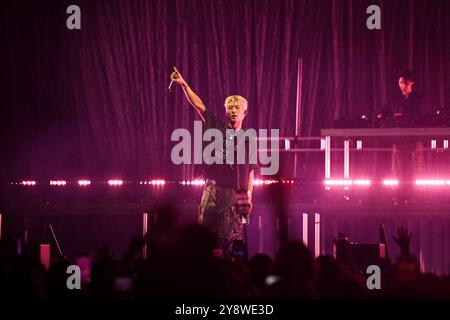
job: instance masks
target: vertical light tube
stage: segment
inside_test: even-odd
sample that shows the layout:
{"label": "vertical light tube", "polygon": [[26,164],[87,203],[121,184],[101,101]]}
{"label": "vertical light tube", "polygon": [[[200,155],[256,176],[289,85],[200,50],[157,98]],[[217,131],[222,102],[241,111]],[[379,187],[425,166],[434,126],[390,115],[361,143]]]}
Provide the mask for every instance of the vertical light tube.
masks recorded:
{"label": "vertical light tube", "polygon": [[263,238],[264,240],[263,234],[263,230],[262,215],[258,216],[258,223],[259,235],[258,248],[258,252],[261,253],[263,252]]}
{"label": "vertical light tube", "polygon": [[302,230],[303,230],[302,235],[303,242],[305,246],[308,246],[308,213],[303,213],[303,217]]}
{"label": "vertical light tube", "polygon": [[[143,236],[144,238],[147,234],[148,230],[148,213],[143,213]],[[143,248],[142,251],[142,258],[145,260],[147,260],[147,242],[146,240]]]}
{"label": "vertical light tube", "polygon": [[344,179],[349,179],[349,165],[350,149],[350,145],[349,140],[345,140],[344,143]]}
{"label": "vertical light tube", "polygon": [[325,139],[325,179],[330,179],[331,167],[331,163],[330,159],[331,155],[331,140],[330,136],[326,136]]}
{"label": "vertical light tube", "polygon": [[317,257],[321,254],[320,249],[320,244],[321,246],[320,239],[320,215],[319,213],[315,213],[315,229],[314,233],[315,237],[315,250],[314,248],[315,257]]}
{"label": "vertical light tube", "polygon": [[40,244],[40,260],[41,264],[46,268],[44,269],[48,271],[50,266],[50,253],[51,247],[50,249],[50,244]]}

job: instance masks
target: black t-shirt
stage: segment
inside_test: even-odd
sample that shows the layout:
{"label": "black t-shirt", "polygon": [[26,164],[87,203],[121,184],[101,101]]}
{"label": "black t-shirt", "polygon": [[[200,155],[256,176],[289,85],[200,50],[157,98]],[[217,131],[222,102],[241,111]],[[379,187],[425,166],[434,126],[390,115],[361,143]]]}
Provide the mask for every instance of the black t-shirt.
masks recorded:
{"label": "black t-shirt", "polygon": [[422,97],[418,92],[413,91],[406,99],[401,93],[396,94],[391,100],[390,106],[390,110],[393,116],[396,113],[401,113],[403,118],[404,117],[419,120],[422,113],[423,113],[422,106]]}
{"label": "black t-shirt", "polygon": [[[220,119],[206,109],[204,116],[203,131],[214,128],[221,131],[224,142],[219,156],[223,158],[223,164],[218,164],[216,163],[203,165],[203,175],[205,179],[215,180],[218,186],[233,188],[239,190],[246,190],[247,188],[249,171],[257,169],[257,164],[251,164],[255,161],[249,161],[250,158],[256,159],[255,154],[251,154],[252,157],[249,157],[250,148],[248,139],[245,140],[245,164],[237,164],[237,138],[233,137],[227,136],[226,131],[229,127],[227,121]],[[228,150],[234,151],[234,164],[226,164],[227,155],[226,152],[227,149],[226,144],[233,144],[228,146]],[[236,136],[243,133],[243,129],[239,131],[235,132]],[[203,144],[206,145],[210,143],[208,142]]]}

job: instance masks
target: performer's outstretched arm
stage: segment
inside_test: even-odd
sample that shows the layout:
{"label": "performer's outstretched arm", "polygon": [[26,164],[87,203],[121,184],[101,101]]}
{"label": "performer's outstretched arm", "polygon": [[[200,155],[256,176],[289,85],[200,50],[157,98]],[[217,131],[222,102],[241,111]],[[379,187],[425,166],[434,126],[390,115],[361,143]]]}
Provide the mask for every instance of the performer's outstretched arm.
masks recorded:
{"label": "performer's outstretched arm", "polygon": [[205,105],[204,104],[198,95],[191,89],[187,83],[183,78],[178,70],[174,66],[174,71],[171,75],[171,80],[178,84],[180,84],[182,87],[187,99],[192,106],[198,111],[203,120],[205,119],[204,116],[206,109]]}

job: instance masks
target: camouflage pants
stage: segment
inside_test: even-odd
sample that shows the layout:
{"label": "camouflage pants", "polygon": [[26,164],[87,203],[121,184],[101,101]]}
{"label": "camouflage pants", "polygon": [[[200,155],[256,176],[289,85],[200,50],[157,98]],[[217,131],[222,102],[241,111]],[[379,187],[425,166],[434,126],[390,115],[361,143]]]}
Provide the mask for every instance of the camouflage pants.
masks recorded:
{"label": "camouflage pants", "polygon": [[235,199],[236,191],[231,188],[227,188],[206,184],[202,196],[201,203],[199,209],[199,222],[205,226],[217,236],[218,243],[223,252],[223,256],[229,256],[232,243],[235,240],[243,240],[243,226],[241,222],[241,217],[236,213],[235,206]]}

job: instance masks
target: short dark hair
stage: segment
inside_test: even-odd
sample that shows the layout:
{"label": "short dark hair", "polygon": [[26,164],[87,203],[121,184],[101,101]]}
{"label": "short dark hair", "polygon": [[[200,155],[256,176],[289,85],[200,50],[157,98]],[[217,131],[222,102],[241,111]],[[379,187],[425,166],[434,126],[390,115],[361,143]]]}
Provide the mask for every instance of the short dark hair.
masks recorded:
{"label": "short dark hair", "polygon": [[406,80],[413,81],[415,81],[415,77],[412,71],[410,70],[403,70],[398,73],[397,78],[398,79],[402,77]]}

